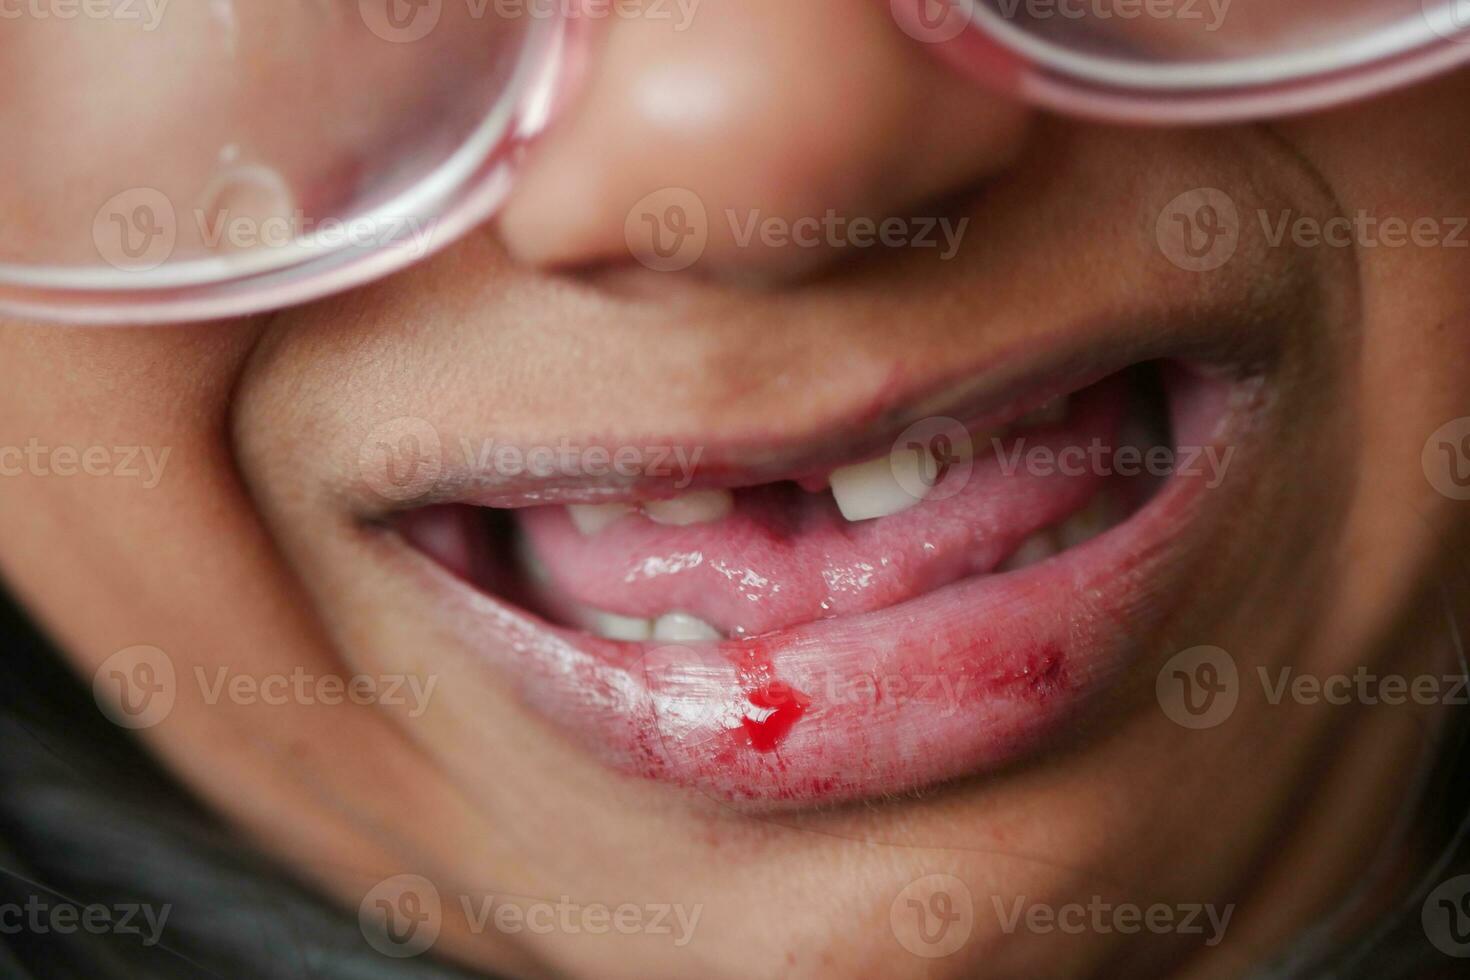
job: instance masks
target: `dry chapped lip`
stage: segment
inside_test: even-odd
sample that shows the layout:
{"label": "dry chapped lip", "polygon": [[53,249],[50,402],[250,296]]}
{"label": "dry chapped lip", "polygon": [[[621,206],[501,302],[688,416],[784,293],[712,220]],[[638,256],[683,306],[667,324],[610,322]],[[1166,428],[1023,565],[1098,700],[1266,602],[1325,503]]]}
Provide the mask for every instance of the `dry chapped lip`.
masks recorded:
{"label": "dry chapped lip", "polygon": [[897,454],[875,469],[872,455],[836,462],[824,470],[794,469],[774,484],[740,480],[652,498],[629,493],[613,500],[489,509],[480,502],[429,505],[400,515],[414,581],[466,649],[514,683],[522,700],[614,769],[753,807],[817,805],[903,792],[1000,767],[1034,750],[1126,666],[1175,595],[1180,570],[1204,537],[1198,526],[1220,489],[1205,471],[1131,477],[1094,465],[1040,468],[1072,448],[1158,442],[1225,450],[1250,399],[1250,383],[1169,364],[1149,366],[1161,389],[1153,432],[1137,420],[1139,367],[1081,385],[1061,399],[1044,384],[1024,412],[972,434],[972,447],[942,474],[916,450],[914,460],[933,485],[907,499],[892,487],[904,465]]}

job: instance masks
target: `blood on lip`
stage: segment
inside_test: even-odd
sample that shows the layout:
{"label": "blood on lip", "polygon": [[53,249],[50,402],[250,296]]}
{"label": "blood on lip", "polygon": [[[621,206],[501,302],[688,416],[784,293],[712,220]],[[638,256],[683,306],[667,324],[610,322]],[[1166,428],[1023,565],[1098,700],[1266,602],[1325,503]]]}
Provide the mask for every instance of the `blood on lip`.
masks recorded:
{"label": "blood on lip", "polygon": [[1066,656],[1058,645],[1047,644],[1020,657],[1017,663],[1006,667],[987,679],[983,689],[990,696],[1006,696],[1043,703],[1070,691],[1073,682],[1066,667]]}
{"label": "blood on lip", "polygon": [[747,693],[747,699],[753,707],[761,710],[756,718],[749,711],[741,720],[748,746],[764,753],[773,751],[788,734],[812,702],[808,696],[784,683],[777,681]]}
{"label": "blood on lip", "polygon": [[767,753],[775,750],[805,713],[812,701],[809,696],[786,683],[772,678],[773,669],[768,648],[757,643],[744,646],[736,655],[737,676],[750,707],[741,718],[746,744],[758,752]]}

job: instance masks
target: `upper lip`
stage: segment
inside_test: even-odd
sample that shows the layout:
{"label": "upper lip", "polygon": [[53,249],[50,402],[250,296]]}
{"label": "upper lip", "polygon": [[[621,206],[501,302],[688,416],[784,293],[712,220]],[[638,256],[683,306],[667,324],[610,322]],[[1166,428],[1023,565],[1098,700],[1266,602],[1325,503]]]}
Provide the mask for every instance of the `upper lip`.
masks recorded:
{"label": "upper lip", "polygon": [[[1264,351],[1240,349],[1241,334],[1225,330],[1184,343],[1157,333],[1107,345],[991,353],[985,364],[907,379],[838,416],[820,419],[793,433],[605,434],[575,440],[563,435],[496,446],[516,448],[522,459],[538,446],[566,448],[574,458],[593,448],[612,453],[625,446],[640,451],[641,472],[591,474],[574,466],[565,471],[476,465],[475,448],[485,444],[474,435],[441,433],[441,464],[433,484],[407,501],[387,502],[369,491],[358,493],[360,517],[369,524],[391,519],[392,513],[428,506],[457,503],[508,509],[542,505],[654,500],[704,488],[733,488],[817,476],[841,465],[882,455],[906,426],[937,415],[957,419],[976,432],[995,431],[1056,396],[1074,392],[1133,364],[1186,353],[1193,362],[1217,364],[1220,371],[1249,375],[1266,356]],[[670,465],[675,458],[695,462],[687,472]]]}

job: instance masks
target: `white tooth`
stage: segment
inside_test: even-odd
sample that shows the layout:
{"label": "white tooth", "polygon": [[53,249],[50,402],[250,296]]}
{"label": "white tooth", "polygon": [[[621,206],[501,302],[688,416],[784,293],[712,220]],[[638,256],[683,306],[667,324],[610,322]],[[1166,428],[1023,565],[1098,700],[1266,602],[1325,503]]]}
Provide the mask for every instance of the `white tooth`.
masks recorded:
{"label": "white tooth", "polygon": [[1066,420],[1069,412],[1069,397],[1064,395],[1054,397],[1017,420],[1017,425],[1021,427],[1034,427],[1057,424]]}
{"label": "white tooth", "polygon": [[722,639],[722,634],[711,625],[692,615],[679,612],[672,612],[659,617],[653,626],[652,639],[659,641],[682,642],[693,642],[710,641]]}
{"label": "white tooth", "polygon": [[831,489],[839,510],[848,521],[853,522],[883,517],[902,512],[918,504],[928,492],[928,486],[921,477],[924,471],[933,469],[934,461],[925,450],[923,460],[918,452],[905,449],[877,459],[836,469],[830,475]]}
{"label": "white tooth", "polygon": [[643,512],[651,521],[663,525],[684,526],[717,521],[729,514],[733,508],[733,493],[724,489],[713,489],[688,493],[672,499],[646,502],[643,506]]}
{"label": "white tooth", "polygon": [[999,568],[1000,572],[1017,571],[1039,563],[1053,557],[1061,550],[1057,536],[1053,529],[1048,528],[1034,533],[1024,540],[1018,548]]}
{"label": "white tooth", "polygon": [[566,509],[572,522],[584,536],[592,537],[633,510],[632,505],[621,503],[610,504],[568,505]]}
{"label": "white tooth", "polygon": [[586,628],[598,635],[607,639],[621,641],[644,641],[652,638],[653,625],[651,619],[627,617],[599,610],[587,610],[586,615]]}

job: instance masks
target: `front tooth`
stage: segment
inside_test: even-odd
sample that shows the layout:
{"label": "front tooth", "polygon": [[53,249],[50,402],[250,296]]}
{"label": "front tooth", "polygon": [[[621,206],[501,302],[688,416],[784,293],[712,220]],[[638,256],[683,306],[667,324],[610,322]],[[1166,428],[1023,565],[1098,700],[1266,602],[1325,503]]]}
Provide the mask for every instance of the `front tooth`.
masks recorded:
{"label": "front tooth", "polygon": [[733,508],[734,501],[732,492],[724,489],[713,489],[688,493],[672,499],[646,502],[643,506],[643,512],[653,522],[661,525],[684,526],[717,521],[729,514]]}
{"label": "front tooth", "polygon": [[925,449],[899,451],[867,462],[841,467],[831,473],[830,482],[832,493],[839,509],[846,520],[853,522],[883,517],[902,512],[920,503],[929,488],[923,477],[924,471],[933,469],[934,461]]}
{"label": "front tooth", "polygon": [[715,627],[688,613],[672,612],[659,617],[653,626],[652,639],[659,641],[682,642],[693,642],[712,641],[722,639],[722,635]]}
{"label": "front tooth", "polygon": [[586,615],[586,628],[597,635],[610,640],[633,642],[650,640],[653,634],[653,622],[649,619],[643,618],[627,617],[599,610],[589,610]]}
{"label": "front tooth", "polygon": [[589,537],[595,535],[633,510],[632,505],[621,503],[609,503],[611,504],[568,505],[566,509],[572,522],[583,535]]}

